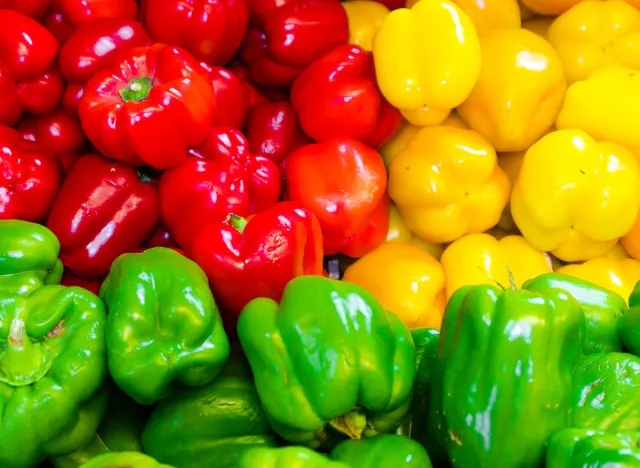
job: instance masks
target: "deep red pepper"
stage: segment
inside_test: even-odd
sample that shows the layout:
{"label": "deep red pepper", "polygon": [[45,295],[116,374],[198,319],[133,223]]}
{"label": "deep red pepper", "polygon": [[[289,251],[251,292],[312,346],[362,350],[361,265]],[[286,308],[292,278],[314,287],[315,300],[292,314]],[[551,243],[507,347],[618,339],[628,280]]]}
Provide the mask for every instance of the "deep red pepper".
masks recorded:
{"label": "deep red pepper", "polygon": [[61,282],[62,285],[67,286],[75,286],[83,288],[91,292],[96,295],[99,295],[99,291],[104,278],[100,277],[91,279],[86,279],[79,277],[75,275],[67,269],[65,269]]}
{"label": "deep red pepper", "polygon": [[277,166],[266,157],[251,155],[246,138],[237,130],[230,127],[214,127],[203,143],[189,152],[190,156],[180,165],[164,173],[161,178],[159,189],[161,205],[162,221],[178,245],[187,250],[198,230],[210,222],[221,222],[230,212],[245,216],[262,211],[278,201],[280,194],[280,174]]}
{"label": "deep red pepper", "polygon": [[170,248],[177,247],[171,236],[169,232],[162,224],[158,224],[156,228],[153,232],[151,236],[146,240],[145,244],[148,248],[159,247],[163,247]]}
{"label": "deep red pepper", "polygon": [[212,66],[202,61],[200,64],[202,68],[210,77],[216,100],[216,110],[211,127],[222,126],[230,126],[241,130],[249,105],[249,92],[248,88],[236,75],[226,68],[216,66]]}
{"label": "deep red pepper", "polygon": [[209,279],[209,283],[216,300],[231,316],[229,322],[235,320],[245,305],[254,298],[264,297],[279,301],[286,284],[297,276],[322,274],[322,233],[317,219],[311,212],[295,202],[281,202],[247,219],[232,215],[227,220],[206,225],[195,236],[187,255],[202,267]]}
{"label": "deep red pepper", "polygon": [[0,125],[0,219],[18,219],[35,222],[41,221],[45,219],[54,201],[60,185],[61,176],[58,162],[53,154],[45,147],[36,143],[25,140],[17,131],[9,127]]}
{"label": "deep red pepper", "polygon": [[89,154],[80,158],[73,167],[67,177],[52,208],[46,225],[59,239],[61,246],[60,256],[65,266],[78,276],[85,278],[96,278],[107,273],[113,261],[121,254],[135,250],[149,235],[158,222],[159,214],[159,204],[157,192],[153,187],[142,180],[136,170],[125,165],[94,154]]}
{"label": "deep red pepper", "polygon": [[240,64],[233,64],[229,66],[229,70],[237,77],[240,79],[243,84],[249,95],[249,109],[258,103],[268,100],[258,89],[251,81],[247,68]]}
{"label": "deep red pepper", "polygon": [[87,149],[88,142],[78,121],[70,117],[62,110],[58,110],[53,114],[49,116],[39,117],[29,117],[24,119],[17,125],[16,129],[25,139],[36,142],[52,150],[59,160],[64,171],[68,172],[73,165],[77,160]]}
{"label": "deep red pepper", "polygon": [[83,94],[84,88],[84,84],[73,83],[69,83],[63,95],[62,103],[62,107],[67,114],[68,115],[76,119],[79,119],[78,110],[78,105],[81,98]]}
{"label": "deep red pepper", "polygon": [[31,18],[38,20],[42,19],[49,9],[51,4],[51,0],[0,0],[0,8],[13,10]]}
{"label": "deep red pepper", "polygon": [[239,48],[247,28],[249,12],[246,0],[155,0],[144,2],[141,15],[144,26],[154,41],[179,46],[191,53],[194,57],[214,65],[224,65],[230,60]]}
{"label": "deep red pepper", "polygon": [[136,166],[148,165],[158,169],[165,169],[175,166],[185,160],[188,148],[196,146],[206,138],[216,111],[216,103],[210,79],[189,53],[177,47],[156,44],[149,47],[134,48],[118,55],[118,59],[92,77],[85,86],[78,110],[83,129],[91,142],[105,156]]}
{"label": "deep red pepper", "polygon": [[393,10],[406,7],[406,0],[374,0],[382,4],[388,8],[389,10]]}

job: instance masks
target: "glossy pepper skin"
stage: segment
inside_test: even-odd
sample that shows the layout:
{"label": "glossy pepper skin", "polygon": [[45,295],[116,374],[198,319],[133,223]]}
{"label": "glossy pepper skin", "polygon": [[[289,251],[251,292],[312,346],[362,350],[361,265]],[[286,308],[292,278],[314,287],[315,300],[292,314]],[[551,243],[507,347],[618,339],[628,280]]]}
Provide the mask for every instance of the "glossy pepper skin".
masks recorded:
{"label": "glossy pepper skin", "polygon": [[240,46],[247,27],[249,16],[249,9],[246,0],[189,0],[185,1],[175,0],[144,0],[141,15],[143,24],[154,42],[170,44],[182,47],[198,59],[214,65],[224,65],[231,59]]}
{"label": "glossy pepper skin", "polygon": [[109,314],[106,333],[108,349],[110,374],[119,387],[140,404],[152,404],[167,396],[179,381],[188,386],[204,385],[214,379],[229,357],[229,341],[223,329],[217,307],[208,286],[206,275],[195,263],[171,249],[159,247],[136,254],[124,254],[114,262],[107,278],[101,287],[100,296],[105,302]]}
{"label": "glossy pepper skin", "polygon": [[[390,11],[390,7],[382,2],[365,0],[353,0],[343,2],[343,7],[347,13],[349,25],[349,44],[356,45],[369,52],[373,51],[373,40],[384,18]],[[397,8],[404,8],[404,1],[400,1]]]}
{"label": "glossy pepper skin", "polygon": [[456,466],[483,467],[496,466],[507,467],[538,466],[544,458],[547,439],[556,431],[568,426],[570,418],[573,370],[583,352],[584,315],[580,306],[572,297],[563,291],[532,288],[519,290],[480,285],[463,287],[456,292],[448,303],[444,317],[430,398],[429,422],[432,433]]}
{"label": "glossy pepper skin", "polygon": [[274,162],[265,157],[251,154],[247,139],[238,130],[228,127],[215,127],[210,130],[208,136],[202,144],[190,150],[190,155],[185,162],[162,175],[159,188],[162,221],[180,247],[188,250],[197,232],[208,223],[223,221],[231,213],[243,217],[266,210],[270,206],[277,202],[280,197],[280,172]]}
{"label": "glossy pepper skin", "polygon": [[363,468],[371,468],[383,466],[422,468],[431,468],[432,465],[426,450],[421,444],[405,436],[393,434],[384,434],[375,437],[357,440],[348,440],[341,443],[331,452],[331,459],[342,462],[349,466],[355,466]]}
{"label": "glossy pepper skin", "polygon": [[106,156],[134,166],[148,165],[163,170],[177,165],[186,159],[187,149],[201,143],[206,137],[215,114],[216,104],[211,82],[201,70],[197,61],[186,52],[178,47],[156,44],[149,47],[134,48],[119,56],[117,60],[93,76],[86,85],[78,106],[78,110],[83,129],[94,146]]}
{"label": "glossy pepper skin", "polygon": [[640,358],[640,286],[638,282],[628,300],[630,309],[624,313],[618,321],[618,332],[621,340],[627,350]]}
{"label": "glossy pepper skin", "polygon": [[[517,0],[489,0],[485,1],[479,0],[454,0],[454,3],[460,7],[471,19],[477,30],[479,35],[482,36],[495,29],[518,29],[521,25],[521,17],[519,5]],[[407,5],[412,2],[415,0],[408,0]]]}
{"label": "glossy pepper skin", "polygon": [[216,101],[216,110],[211,126],[229,126],[237,129],[241,129],[245,120],[249,106],[249,91],[240,78],[228,69],[222,67],[209,65],[205,62],[200,62],[200,66],[210,78]]}
{"label": "glossy pepper skin", "polygon": [[526,152],[518,178],[513,188],[510,207],[512,216],[523,235],[533,246],[542,251],[549,251],[560,259],[569,262],[592,259],[606,254],[616,243],[618,239],[630,231],[635,221],[640,203],[640,194],[631,188],[640,186],[640,175],[638,163],[631,151],[608,141],[597,141],[582,130],[569,129],[552,132],[543,137]]}
{"label": "glossy pepper skin", "polygon": [[297,202],[280,202],[247,219],[231,214],[225,221],[208,224],[198,231],[187,253],[206,273],[214,296],[220,305],[234,317],[238,316],[242,310],[252,299],[263,297],[279,301],[286,284],[295,277],[305,275],[321,275],[323,258],[322,233],[317,219],[313,213]]}
{"label": "glossy pepper skin", "polygon": [[519,0],[521,3],[521,9],[525,9],[535,14],[536,13],[540,15],[559,15],[568,10],[581,1],[582,0]]}
{"label": "glossy pepper skin", "polygon": [[86,278],[94,278],[107,273],[112,263],[119,255],[137,248],[145,240],[157,223],[159,215],[159,203],[157,193],[151,185],[141,180],[139,174],[132,168],[94,154],[90,154],[80,158],[69,173],[52,208],[47,224],[61,242],[61,259],[66,266],[79,276]]}
{"label": "glossy pepper skin", "polygon": [[236,468],[244,453],[256,447],[277,447],[278,440],[261,406],[249,367],[244,359],[237,357],[232,357],[215,380],[202,386],[182,390],[159,403],[144,429],[143,442],[145,452],[162,462],[185,468],[200,468],[215,460],[217,468]]}
{"label": "glossy pepper skin", "polygon": [[35,222],[44,220],[49,212],[60,188],[61,176],[61,169],[55,156],[45,146],[25,140],[17,131],[4,125],[0,125],[0,219],[18,219]]}
{"label": "glossy pepper skin", "polygon": [[305,133],[318,142],[322,142],[337,137],[348,137],[357,139],[370,146],[377,147],[384,145],[401,127],[402,115],[384,99],[377,87],[372,54],[355,45],[345,44],[334,49],[313,62],[294,82],[291,92],[291,102],[299,118],[301,126]]}
{"label": "glossy pepper skin", "polygon": [[385,241],[385,242],[390,243],[397,242],[411,244],[421,248],[433,256],[437,260],[439,261],[444,250],[444,246],[440,244],[429,243],[424,241],[410,231],[395,205],[391,204],[389,214],[389,227]]}
{"label": "glossy pepper skin", "polygon": [[546,459],[546,468],[584,467],[589,466],[608,466],[631,467],[640,465],[640,451],[637,446],[640,441],[640,433],[631,431],[611,432],[588,429],[563,429],[552,436],[549,442]]}
{"label": "glossy pepper skin", "polygon": [[415,373],[415,348],[408,329],[394,314],[386,312],[371,294],[359,286],[318,276],[302,276],[292,280],[285,289],[280,305],[269,299],[255,299],[244,308],[238,322],[238,335],[252,370],[260,400],[274,430],[288,442],[317,447],[335,432],[351,438],[356,438],[394,431],[401,422],[409,408]]}
{"label": "glossy pepper skin", "polygon": [[[99,391],[106,374],[105,314],[104,305],[96,296],[79,288],[67,288],[58,284],[40,287],[28,296],[3,295],[0,314],[0,419],[2,426],[0,433],[0,465],[9,468],[27,468],[35,466],[47,456],[57,456],[77,450],[89,441],[98,425],[106,407],[106,393]],[[33,430],[34,420],[42,424],[37,431]]]}
{"label": "glossy pepper skin", "polygon": [[339,0],[287,0],[280,2],[272,0],[248,0],[252,19],[248,28],[241,51],[242,62],[247,65],[251,78],[258,83],[263,85],[281,87],[290,85],[304,69],[323,54],[348,41],[349,33],[347,16]]}
{"label": "glossy pepper skin", "polygon": [[571,295],[582,307],[585,317],[585,329],[584,354],[604,353],[617,351],[621,351],[621,345],[617,330],[617,323],[623,315],[627,313],[626,301],[618,294],[588,281],[559,273],[543,274],[524,283],[524,288],[559,290]]}
{"label": "glossy pepper skin", "polygon": [[291,446],[274,449],[258,448],[250,450],[240,461],[238,468],[348,468],[348,465],[337,461],[332,461],[322,454],[305,447],[297,446]]}
{"label": "glossy pepper skin", "polygon": [[128,466],[126,467],[145,468],[174,468],[169,465],[161,464],[147,455],[136,452],[113,452],[97,456],[81,466],[80,468],[110,468]]}

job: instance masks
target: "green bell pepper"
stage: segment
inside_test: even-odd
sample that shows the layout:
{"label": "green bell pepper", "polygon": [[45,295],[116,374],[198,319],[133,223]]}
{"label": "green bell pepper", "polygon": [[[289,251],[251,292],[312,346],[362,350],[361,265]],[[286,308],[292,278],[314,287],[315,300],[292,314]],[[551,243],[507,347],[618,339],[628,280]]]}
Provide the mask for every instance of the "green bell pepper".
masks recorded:
{"label": "green bell pepper", "polygon": [[270,425],[260,403],[249,367],[244,360],[233,356],[215,380],[200,387],[185,389],[160,402],[152,414],[144,430],[143,437],[144,451],[162,462],[175,465],[181,468],[203,468],[214,459],[216,468],[235,468],[242,455],[248,450],[255,447],[274,447],[278,445],[277,437]]}
{"label": "green bell pepper", "polygon": [[451,298],[445,310],[437,359],[433,373],[430,399],[429,426],[439,445],[445,448],[453,465],[457,467],[537,467],[543,459],[546,441],[556,431],[569,425],[570,420],[572,372],[583,351],[584,329],[584,315],[580,306],[570,295],[557,289],[538,292],[533,284],[530,290],[503,290],[493,286],[480,285],[460,288]]}
{"label": "green bell pepper", "polygon": [[96,296],[81,288],[52,285],[40,287],[28,296],[6,295],[0,297],[0,466],[7,468],[31,467],[48,456],[59,456],[78,450],[90,440],[99,424],[106,406],[107,394],[102,385],[106,374],[105,317],[104,305]]}
{"label": "green bell pepper", "polygon": [[626,349],[635,355],[640,357],[640,280],[635,286],[633,291],[629,298],[629,310],[618,320],[618,333]]}
{"label": "green bell pepper", "polygon": [[613,431],[628,430],[640,431],[640,358],[626,353],[608,353],[586,356],[580,361],[575,371],[574,385],[572,393],[572,408],[571,419],[572,427]]}
{"label": "green bell pepper", "polygon": [[152,404],[165,397],[182,383],[188,386],[201,386],[213,380],[227,361],[230,348],[206,275],[198,265],[171,249],[159,247],[139,253],[122,255],[115,260],[100,292],[108,310],[107,339],[109,371],[116,384],[140,404]]}
{"label": "green bell pepper", "polygon": [[432,373],[437,354],[440,335],[439,329],[421,328],[411,330],[412,337],[416,348],[416,374],[414,388],[414,397],[411,409],[411,423],[410,436],[419,442],[423,445],[428,445],[431,438],[429,434],[427,420]]}
{"label": "green bell pepper", "polygon": [[640,464],[640,432],[626,432],[617,433],[585,429],[563,429],[552,436],[549,442],[546,459],[546,468],[575,468],[594,467],[637,468]]}
{"label": "green bell pepper", "polygon": [[63,266],[61,261],[58,257],[60,246],[58,239],[50,230],[39,224],[18,220],[0,220],[0,295],[9,294],[27,295],[44,285],[53,284],[59,284],[63,273]]}
{"label": "green bell pepper", "polygon": [[172,468],[171,466],[159,463],[152,458],[144,454],[136,452],[114,452],[97,456],[81,466],[81,468]]}
{"label": "green bell pepper", "polygon": [[349,465],[336,461],[333,461],[323,455],[305,447],[290,446],[281,448],[255,448],[247,452],[241,459],[237,468],[350,468]]}
{"label": "green bell pepper", "polygon": [[284,291],[280,305],[270,299],[260,298],[252,301],[243,309],[238,322],[238,335],[252,370],[262,405],[274,428],[284,439],[297,444],[318,447],[324,442],[333,443],[336,436],[357,438],[391,432],[399,426],[410,408],[415,372],[415,349],[410,332],[398,317],[384,310],[371,293],[356,285],[319,276],[301,276],[290,281]]}
{"label": "green bell pepper", "polygon": [[419,443],[405,436],[385,434],[370,438],[357,440],[348,440],[341,443],[331,452],[331,459],[343,462],[353,468],[372,468],[387,467],[400,468],[404,467],[411,468],[432,468],[432,464],[425,448]]}
{"label": "green bell pepper", "polygon": [[584,313],[586,326],[585,335],[584,354],[615,352],[621,351],[621,342],[618,332],[618,320],[626,313],[628,308],[625,299],[618,294],[587,281],[571,276],[558,273],[547,273],[527,281],[523,286],[524,289],[534,289],[540,291],[547,289],[558,289],[570,294],[582,307]]}

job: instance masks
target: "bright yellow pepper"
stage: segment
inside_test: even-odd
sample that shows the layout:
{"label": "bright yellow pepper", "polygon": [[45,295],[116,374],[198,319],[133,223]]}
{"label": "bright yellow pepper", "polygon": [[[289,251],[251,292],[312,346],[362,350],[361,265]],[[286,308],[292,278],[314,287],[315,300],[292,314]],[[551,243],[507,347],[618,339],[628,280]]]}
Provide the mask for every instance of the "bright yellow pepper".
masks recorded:
{"label": "bright yellow pepper", "polygon": [[511,213],[520,231],[533,246],[542,251],[549,251],[562,260],[570,262],[586,260],[602,256],[614,246],[617,241],[631,230],[640,206],[640,168],[632,153],[621,146],[608,142],[598,142],[581,130],[559,130],[546,135],[526,152],[519,175],[511,194]]}
{"label": "bright yellow pepper", "polygon": [[349,25],[349,43],[359,46],[365,50],[369,51],[373,51],[373,40],[385,16],[389,13],[389,9],[379,2],[367,0],[344,1],[342,4],[347,14]]}
{"label": "bright yellow pepper", "polygon": [[456,107],[470,94],[480,71],[481,56],[479,41],[476,29],[471,20],[458,6],[447,0],[421,0],[410,9],[402,8],[390,12],[384,19],[374,39],[373,52],[378,84],[383,95],[393,106],[406,111],[424,108],[446,110]]}
{"label": "bright yellow pepper", "polygon": [[441,124],[449,115],[452,109],[431,109],[424,106],[416,109],[405,109],[400,111],[407,121],[414,125],[423,127],[426,126],[433,126]]}
{"label": "bright yellow pepper", "polygon": [[545,39],[548,39],[548,32],[551,25],[555,19],[555,17],[545,16],[535,16],[527,20],[522,22],[522,27],[536,34]]}
{"label": "bright yellow pepper", "polygon": [[625,259],[630,257],[625,249],[621,243],[617,243],[613,248],[606,253],[603,257],[609,259],[620,260]]}
{"label": "bright yellow pepper", "polygon": [[407,227],[398,210],[393,204],[390,205],[389,228],[385,242],[399,242],[414,245],[428,252],[435,258],[439,260],[445,247],[441,244],[428,243],[411,232],[411,230]]}
{"label": "bright yellow pepper", "polygon": [[343,278],[346,281],[360,285],[372,293],[380,302],[384,308],[394,313],[410,328],[429,327],[440,328],[445,305],[445,275],[442,267],[436,259],[425,251],[411,244],[393,242],[383,244],[348,267]]}
{"label": "bright yellow pepper", "polygon": [[454,109],[442,123],[441,125],[450,126],[463,129],[469,129],[468,125],[460,116]]}
{"label": "bright yellow pepper", "polygon": [[530,10],[541,15],[559,15],[568,10],[583,0],[521,0],[521,3]]}
{"label": "bright yellow pepper", "polygon": [[507,176],[498,166],[496,153],[487,140],[471,130],[442,125],[434,127],[426,127],[419,130],[408,143],[404,149],[397,154],[390,166],[388,190],[408,227],[421,238],[431,243],[444,243],[453,241],[466,234],[483,232],[497,224],[509,198],[510,184]]}
{"label": "bright yellow pepper", "polygon": [[596,258],[581,264],[571,264],[558,269],[558,273],[562,273],[580,278],[620,294],[623,298],[628,299],[635,285],[640,279],[640,261],[633,259],[624,259],[616,260],[609,258]]}
{"label": "bright yellow pepper", "polygon": [[441,263],[446,275],[446,289],[448,299],[458,288],[469,285],[488,284],[508,287],[512,284],[508,275],[511,274],[516,286],[521,287],[524,282],[542,274],[552,272],[551,260],[548,255],[536,249],[521,236],[513,235],[505,236],[499,240],[486,233],[466,235],[446,248],[441,258]]}
{"label": "bright yellow pepper", "polygon": [[562,64],[556,52],[546,40],[528,30],[522,29],[502,29],[493,31],[482,38],[482,69],[477,84],[465,102],[458,107],[458,112],[471,128],[489,140],[497,151],[504,152],[525,150],[537,140],[552,126],[560,108],[566,89],[566,83],[563,75]]}
{"label": "bright yellow pepper", "polygon": [[557,129],[582,129],[597,140],[611,141],[621,145],[632,151],[640,159],[640,72],[625,67],[608,67],[596,70],[586,80],[573,83],[568,90],[561,110],[557,118],[556,125]]}
{"label": "bright yellow pepper", "polygon": [[531,10],[525,5],[522,2],[522,0],[518,0],[518,4],[520,9],[520,13],[522,22],[529,20],[535,17],[537,14]]}
{"label": "bright yellow pepper", "polygon": [[621,238],[620,242],[629,256],[637,260],[640,260],[640,213],[639,213],[631,230],[627,235]]}

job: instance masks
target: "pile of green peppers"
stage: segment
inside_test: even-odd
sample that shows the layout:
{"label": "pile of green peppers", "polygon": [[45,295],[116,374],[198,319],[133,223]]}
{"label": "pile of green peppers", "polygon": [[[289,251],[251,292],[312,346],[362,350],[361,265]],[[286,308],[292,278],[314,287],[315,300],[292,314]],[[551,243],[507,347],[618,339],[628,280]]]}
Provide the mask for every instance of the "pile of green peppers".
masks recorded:
{"label": "pile of green peppers", "polygon": [[244,308],[230,342],[202,269],[172,249],[157,248],[118,257],[97,296],[79,287],[62,287],[58,239],[43,226],[20,221],[0,221],[0,468],[376,468],[381,467],[552,468],[640,467],[640,283],[628,300],[583,280],[554,273],[532,279],[519,290],[485,285],[462,287],[450,298],[441,329],[408,329],[395,315],[385,310],[368,291],[349,283],[311,275],[290,281],[279,304],[269,299],[255,299]]}

